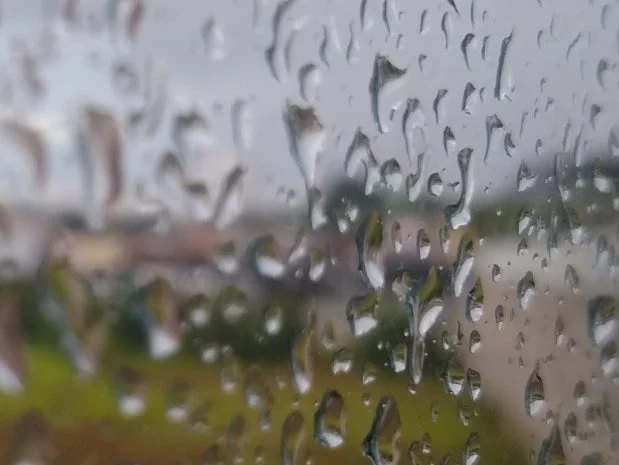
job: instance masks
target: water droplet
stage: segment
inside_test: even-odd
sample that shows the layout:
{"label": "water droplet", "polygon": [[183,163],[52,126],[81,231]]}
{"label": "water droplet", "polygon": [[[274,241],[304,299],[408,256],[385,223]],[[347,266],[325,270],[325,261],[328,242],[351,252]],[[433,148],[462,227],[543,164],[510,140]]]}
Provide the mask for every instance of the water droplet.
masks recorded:
{"label": "water droplet", "polygon": [[468,403],[464,403],[461,401],[457,401],[457,413],[459,422],[464,426],[467,427],[471,424],[471,416],[474,414],[470,411],[472,410]]}
{"label": "water droplet", "polygon": [[331,364],[331,371],[333,375],[346,374],[350,373],[353,367],[354,354],[352,350],[344,348],[337,351],[333,356]]}
{"label": "water droplet", "polygon": [[315,103],[318,98],[318,88],[322,79],[322,75],[320,70],[315,64],[307,64],[300,68],[298,76],[299,82],[299,91],[302,98],[309,103]]}
{"label": "water droplet", "polygon": [[477,330],[473,330],[470,335],[469,340],[469,350],[471,354],[474,354],[478,352],[481,347],[482,343],[480,334]]}
{"label": "water droplet", "polygon": [[316,441],[323,446],[333,449],[338,448],[344,444],[345,423],[344,398],[336,391],[327,391],[324,395],[314,417],[314,436]]}
{"label": "water droplet", "polygon": [[246,404],[251,408],[263,411],[270,408],[273,402],[273,398],[262,374],[260,367],[256,366],[252,366],[248,371],[245,378],[243,392]]}
{"label": "water droplet", "polygon": [[236,146],[239,151],[248,151],[252,146],[254,137],[253,122],[253,113],[250,104],[247,100],[236,100],[232,105],[231,111],[232,127],[234,141]]}
{"label": "water droplet", "polygon": [[448,251],[450,246],[450,233],[449,229],[447,225],[445,225],[439,229],[439,241],[441,245],[441,249],[444,254],[447,254]]}
{"label": "water droplet", "polygon": [[464,148],[458,154],[458,165],[460,170],[462,182],[461,183],[461,195],[459,200],[456,204],[446,207],[445,212],[446,217],[452,229],[456,229],[468,225],[471,219],[471,212],[470,205],[473,197],[474,185],[474,181],[473,166],[470,161],[473,150],[469,148]]}
{"label": "water droplet", "polygon": [[543,441],[538,455],[537,464],[540,465],[565,465],[567,462],[561,442],[561,434],[559,428],[555,425],[552,429],[548,437]]}
{"label": "water droplet", "polygon": [[311,189],[308,196],[310,205],[310,218],[311,226],[313,230],[318,230],[325,226],[328,222],[328,217],[326,213],[326,202],[320,190],[316,189]]}
{"label": "water droplet", "polygon": [[504,148],[505,152],[508,157],[512,157],[516,148],[516,147],[513,141],[511,133],[507,132],[504,137]]}
{"label": "water droplet", "polygon": [[442,119],[444,112],[443,108],[445,104],[445,98],[448,93],[448,89],[439,89],[433,101],[433,109],[437,125]]}
{"label": "water droplet", "polygon": [[143,0],[116,0],[108,3],[108,11],[110,26],[113,32],[123,35],[126,39],[135,40],[140,28],[144,14],[145,6]]}
{"label": "water droplet", "polygon": [[362,377],[362,385],[366,386],[374,383],[378,377],[379,369],[370,362],[366,362],[364,366]]}
{"label": "water droplet", "polygon": [[418,232],[417,239],[417,249],[419,258],[423,260],[428,258],[431,250],[431,244],[429,236],[425,229],[421,228]]}
{"label": "water droplet", "polygon": [[480,457],[481,445],[479,435],[478,433],[471,433],[467,439],[464,450],[463,457],[463,461],[464,465],[476,465],[480,462]]}
{"label": "water droplet", "polygon": [[147,287],[143,289],[145,299],[143,304],[145,322],[148,333],[149,351],[152,358],[157,359],[163,359],[168,358],[175,354],[179,349],[181,340],[180,323],[180,313],[173,290],[169,282],[162,278],[157,278],[150,283]]}
{"label": "water droplet", "polygon": [[417,171],[413,174],[409,174],[406,178],[406,187],[408,199],[409,202],[414,202],[417,200],[423,189],[423,183],[421,182],[424,156],[423,153],[418,156],[417,161]]}
{"label": "water droplet", "polygon": [[446,391],[451,395],[456,396],[460,395],[464,389],[466,373],[460,361],[453,355],[449,360],[445,371],[443,377]]}
{"label": "water droplet", "polygon": [[352,65],[358,62],[359,58],[360,51],[361,51],[359,43],[357,39],[355,30],[352,22],[349,26],[350,38],[347,48],[346,53],[346,58],[348,63]]}
{"label": "water droplet", "polygon": [[588,333],[590,338],[595,345],[599,347],[616,338],[619,327],[619,323],[617,319],[619,315],[617,308],[617,302],[613,297],[607,296],[598,296],[589,300],[587,304],[588,324]]}
{"label": "water droplet", "polygon": [[428,191],[431,195],[436,197],[440,196],[443,192],[443,183],[441,178],[438,173],[434,173],[429,176],[428,181]]}
{"label": "water droplet", "polygon": [[247,310],[248,298],[244,291],[235,286],[225,286],[220,292],[217,298],[217,306],[223,317],[227,322],[234,323],[239,321],[245,314]]}
{"label": "water droplet", "polygon": [[495,320],[497,327],[498,331],[499,330],[503,329],[505,317],[504,312],[504,308],[502,305],[498,305],[495,310]]}
{"label": "water droplet", "polygon": [[208,297],[203,294],[197,294],[190,297],[184,304],[182,310],[182,314],[185,315],[190,324],[195,328],[204,328],[211,320],[212,316],[211,307],[211,303]]}
{"label": "water droplet", "polygon": [[565,326],[563,320],[561,316],[557,316],[557,318],[555,322],[555,341],[557,346],[558,346],[562,345],[565,341]]}
{"label": "water droplet", "polygon": [[282,329],[284,322],[284,314],[283,310],[279,305],[275,304],[269,304],[265,309],[263,315],[263,324],[265,332],[270,336],[274,336],[280,333]]}
{"label": "water droplet", "polygon": [[535,184],[537,176],[531,173],[527,165],[524,160],[522,160],[518,170],[517,179],[517,187],[518,193],[532,188]]}
{"label": "water droplet", "polygon": [[190,389],[189,385],[183,382],[175,382],[169,387],[166,397],[167,409],[166,413],[168,420],[174,423],[186,422],[189,416],[189,409],[188,400],[189,402]]}
{"label": "water droplet", "polygon": [[385,56],[378,54],[375,56],[374,69],[369,88],[372,104],[372,114],[380,132],[385,133],[388,129],[387,124],[384,120],[383,112],[384,100],[388,95],[394,92],[401,87],[407,76],[407,69],[402,69],[397,67]]}
{"label": "water droplet", "polygon": [[466,67],[470,70],[469,56],[469,52],[468,51],[471,44],[475,38],[474,34],[470,33],[467,33],[462,40],[460,47],[462,53],[465,61]]}
{"label": "water droplet", "polygon": [[462,236],[459,246],[457,258],[454,268],[454,276],[453,280],[454,284],[454,292],[456,297],[459,297],[463,292],[465,287],[468,283],[473,275],[475,259],[474,248],[474,242],[472,238],[466,234]]}
{"label": "water droplet", "polygon": [[423,454],[423,447],[420,441],[413,441],[410,445],[408,449],[408,453],[409,465],[424,465]]}
{"label": "water droplet", "polygon": [[201,359],[204,363],[208,364],[212,364],[218,361],[220,356],[220,346],[216,343],[206,343],[201,349]]}
{"label": "water droplet", "polygon": [[426,121],[421,105],[418,99],[408,99],[402,118],[402,132],[408,157],[410,163],[412,163],[415,156],[419,157],[424,151],[427,145],[425,129]]}
{"label": "water droplet", "polygon": [[280,445],[280,458],[282,465],[301,465],[300,457],[302,452],[302,446],[304,442],[304,419],[303,414],[296,410],[289,413],[286,417],[283,424]]}
{"label": "water droplet", "polygon": [[330,319],[325,322],[322,328],[319,339],[319,342],[325,350],[330,352],[336,349],[338,345],[335,327],[332,320]]}
{"label": "water droplet", "polygon": [[390,159],[383,164],[381,168],[381,176],[385,183],[390,189],[394,191],[398,191],[402,184],[402,175],[399,163],[394,159]]}
{"label": "water droplet", "polygon": [[214,18],[209,18],[202,27],[201,33],[205,51],[210,60],[219,61],[225,58],[226,54],[225,47],[225,40],[224,31],[220,23]]}
{"label": "water droplet", "polygon": [[525,412],[530,416],[535,416],[539,414],[546,404],[544,384],[537,368],[529,377],[525,389]]}
{"label": "water droplet", "polygon": [[352,178],[362,177],[365,182],[366,186],[366,194],[370,194],[373,190],[377,180],[376,175],[380,178],[377,168],[378,164],[371,150],[369,138],[358,128],[347,151],[345,158],[345,169],[346,175]]}
{"label": "water droplet", "polygon": [[501,280],[501,271],[500,267],[496,264],[493,264],[491,272],[491,274],[493,282],[497,282]]}
{"label": "water droplet", "polygon": [[446,126],[443,133],[443,147],[447,156],[451,157],[455,154],[456,144],[456,140],[453,131],[450,126]]}
{"label": "water droplet", "polygon": [[219,197],[215,211],[215,218],[214,222],[216,227],[221,230],[225,229],[234,223],[242,211],[243,203],[245,170],[237,166],[226,178]]}
{"label": "water droplet", "polygon": [[377,327],[378,323],[376,312],[379,302],[379,297],[378,293],[374,292],[363,296],[352,297],[349,301],[346,310],[346,315],[348,322],[355,337],[363,336],[371,332]]}
{"label": "water droplet", "polygon": [[470,396],[474,401],[478,401],[481,397],[482,392],[481,387],[481,376],[479,372],[469,368],[467,371],[467,383],[469,391]]}
{"label": "water droplet", "polygon": [[406,369],[407,351],[407,347],[405,343],[394,343],[389,345],[389,349],[388,353],[390,366],[394,373],[403,373]]}
{"label": "water droplet", "polygon": [[375,289],[382,289],[384,285],[385,273],[382,250],[383,240],[383,223],[382,218],[378,212],[375,211],[370,213],[368,217],[359,228],[356,239],[359,264],[359,270],[367,284]]}
{"label": "water droplet", "polygon": [[265,54],[266,60],[273,75],[278,81],[282,82],[286,79],[288,70],[285,61],[285,48],[284,25],[287,21],[289,12],[295,4],[297,0],[282,0],[277,6],[272,18],[272,23],[273,39]]}
{"label": "water droplet", "polygon": [[423,339],[427,335],[431,328],[435,325],[442,313],[444,309],[444,304],[442,299],[438,298],[434,298],[424,305],[422,309],[419,324],[419,334]]}
{"label": "water droplet", "polygon": [[213,260],[218,270],[227,275],[231,275],[237,272],[239,268],[239,262],[237,257],[236,246],[233,241],[228,241],[218,247]]}
{"label": "water droplet", "polygon": [[533,274],[529,270],[525,275],[518,283],[517,288],[517,294],[519,303],[522,310],[528,310],[534,295],[535,295],[535,283],[533,278]]}
{"label": "water droplet", "polygon": [[564,279],[566,283],[569,287],[572,293],[576,293],[578,291],[580,284],[580,279],[573,266],[568,264],[565,269],[564,275]]}
{"label": "water droplet", "polygon": [[577,417],[574,412],[570,412],[565,419],[563,429],[564,429],[564,433],[569,443],[573,444],[577,441],[578,437],[578,421]]}
{"label": "water droplet", "polygon": [[461,109],[464,113],[468,114],[472,114],[473,108],[477,102],[478,99],[475,91],[477,90],[475,86],[470,82],[467,82],[464,89],[462,98]]}
{"label": "water droplet", "polygon": [[487,117],[485,121],[486,133],[486,147],[484,155],[484,163],[487,159],[491,148],[491,145],[495,131],[504,127],[503,123],[496,114],[494,114]]}
{"label": "water droplet", "polygon": [[505,64],[509,47],[513,38],[513,32],[507,36],[503,38],[501,45],[499,58],[497,68],[494,90],[494,97],[498,100],[502,100],[505,96],[502,88],[504,73]]}
{"label": "water droplet", "polygon": [[600,363],[602,370],[603,375],[608,378],[615,380],[619,377],[619,359],[618,355],[617,344],[615,341],[611,341],[604,346],[601,351],[600,356]]}
{"label": "water droplet", "polygon": [[314,108],[288,104],[284,117],[287,124],[291,147],[295,160],[301,171],[308,189],[315,187],[316,179],[316,169],[319,156],[322,150],[326,134],[322,124],[315,112]]}
{"label": "water droplet", "polygon": [[399,411],[396,401],[393,397],[382,397],[378,403],[372,424],[370,429],[362,444],[363,452],[370,460],[375,465],[397,465],[400,455],[400,447],[401,425]]}
{"label": "water droplet", "polygon": [[391,234],[391,238],[394,250],[398,255],[402,250],[403,246],[401,234],[401,228],[399,222],[395,221],[392,223]]}
{"label": "water droplet", "polygon": [[120,368],[117,377],[118,407],[122,415],[129,417],[133,417],[142,413],[146,404],[147,386],[146,381],[140,373],[130,367],[124,366]]}
{"label": "water droplet", "polygon": [[306,326],[302,332],[295,340],[292,346],[291,363],[292,372],[296,388],[300,394],[304,394],[308,393],[312,386],[313,375],[312,358],[312,341],[315,325],[315,316],[313,313],[308,316],[308,321]]}
{"label": "water droplet", "polygon": [[257,269],[261,276],[272,279],[278,279],[282,277],[286,270],[286,265],[282,257],[277,244],[273,235],[269,234],[260,238],[256,241],[254,258],[254,262]]}
{"label": "water droplet", "polygon": [[226,393],[231,393],[237,390],[238,387],[241,383],[243,372],[242,365],[229,346],[222,347],[219,371],[219,378],[221,390]]}
{"label": "water droplet", "polygon": [[577,405],[579,406],[583,406],[586,402],[586,387],[584,382],[582,381],[578,381],[574,387],[573,394],[575,400]]}
{"label": "water droplet", "polygon": [[449,13],[445,12],[442,17],[441,22],[441,29],[444,35],[445,49],[449,49],[449,34],[450,32],[453,28]]}

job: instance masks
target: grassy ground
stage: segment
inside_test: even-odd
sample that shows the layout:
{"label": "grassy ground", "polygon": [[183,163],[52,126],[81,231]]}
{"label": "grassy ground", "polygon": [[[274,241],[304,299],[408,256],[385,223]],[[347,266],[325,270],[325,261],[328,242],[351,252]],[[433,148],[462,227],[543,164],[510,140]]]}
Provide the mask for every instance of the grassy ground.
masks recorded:
{"label": "grassy ground", "polygon": [[[51,463],[74,464],[113,464],[128,463],[169,464],[204,463],[204,456],[214,444],[220,447],[210,450],[212,462],[230,463],[237,454],[247,463],[255,463],[257,448],[263,450],[265,463],[279,462],[282,425],[287,415],[297,409],[304,418],[302,451],[307,449],[313,463],[367,463],[361,452],[361,445],[371,425],[379,398],[388,395],[396,399],[401,421],[400,463],[407,463],[406,451],[410,443],[427,434],[431,437],[433,462],[428,455],[425,463],[438,463],[445,454],[452,454],[452,463],[462,463],[465,443],[472,432],[480,433],[481,464],[521,464],[523,459],[510,441],[507,431],[500,432],[500,425],[494,424],[492,412],[488,406],[477,406],[479,416],[472,418],[469,426],[463,426],[458,419],[458,401],[446,394],[437,378],[426,379],[413,395],[407,390],[407,378],[381,370],[375,383],[364,387],[359,370],[335,377],[321,361],[315,361],[313,387],[307,395],[299,397],[293,388],[288,366],[276,363],[260,364],[260,372],[273,397],[270,429],[262,430],[259,426],[260,411],[249,408],[243,394],[244,375],[250,369],[239,360],[237,386],[231,393],[220,389],[220,367],[205,365],[181,356],[164,362],[153,362],[142,356],[118,354],[110,359],[94,378],[87,380],[76,377],[74,369],[62,354],[42,347],[28,350],[29,378],[26,391],[21,396],[0,396],[0,462],[6,463],[28,445],[14,427],[26,412],[39,411],[49,428]],[[319,445],[313,439],[314,413],[323,393],[336,389],[344,398],[345,424],[345,441],[339,449],[331,450]],[[145,411],[133,418],[126,418],[119,412],[115,373],[120,364],[132,367],[143,376],[147,387]],[[167,418],[167,399],[173,386],[184,386],[182,395],[190,415],[205,415],[194,419],[204,425],[198,427],[190,421],[176,423]],[[236,422],[245,424],[238,435],[229,429]],[[439,413],[432,421],[432,409]]]}
{"label": "grassy ground", "polygon": [[[443,387],[441,374],[445,356],[438,347],[430,344],[425,377],[413,394],[409,389],[408,375],[394,373],[387,367],[385,351],[376,351],[376,343],[403,337],[401,327],[407,323],[392,314],[382,321],[378,332],[354,349],[354,363],[351,372],[335,375],[330,371],[330,356],[319,349],[315,336],[312,346],[312,382],[310,391],[300,396],[295,389],[290,362],[290,343],[303,329],[298,302],[289,301],[282,333],[269,341],[258,335],[262,324],[257,312],[249,312],[244,320],[228,326],[215,311],[207,330],[189,336],[181,351],[168,360],[156,361],[146,354],[143,329],[127,309],[120,309],[120,319],[113,323],[110,340],[93,377],[79,376],[71,361],[59,343],[60,333],[37,309],[36,293],[30,286],[14,285],[1,290],[0,296],[19,295],[27,371],[24,392],[14,395],[0,394],[0,464],[14,463],[19,458],[42,458],[45,464],[115,465],[135,463],[157,465],[231,463],[301,465],[370,463],[362,452],[362,444],[370,429],[381,397],[391,396],[397,405],[401,426],[399,464],[426,465],[433,464],[465,464],[465,446],[472,434],[478,433],[480,460],[466,465],[518,465],[525,463],[522,448],[510,441],[509,426],[498,424],[492,406],[472,401],[465,390],[458,398],[448,395]],[[329,390],[336,390],[344,400],[344,441],[338,449],[325,448],[314,439],[314,416],[322,398]],[[135,417],[125,417],[119,409],[120,371],[129,369],[140,377],[145,409]],[[298,411],[303,420],[292,463],[282,461],[281,453],[283,424],[292,411]],[[206,364],[200,360],[194,340],[230,345],[236,355],[227,361]],[[260,379],[269,412],[269,428],[260,427],[266,410],[250,406],[245,395],[247,382]],[[424,436],[431,438],[431,452],[421,455],[421,462],[410,462],[407,451],[412,441],[421,441]],[[171,397],[186,410],[187,418],[177,422],[170,418],[169,409]],[[363,369],[369,361],[375,366],[376,381],[362,384]],[[470,421],[466,427],[459,418],[462,411],[468,412]],[[223,388],[222,377],[228,381]]]}

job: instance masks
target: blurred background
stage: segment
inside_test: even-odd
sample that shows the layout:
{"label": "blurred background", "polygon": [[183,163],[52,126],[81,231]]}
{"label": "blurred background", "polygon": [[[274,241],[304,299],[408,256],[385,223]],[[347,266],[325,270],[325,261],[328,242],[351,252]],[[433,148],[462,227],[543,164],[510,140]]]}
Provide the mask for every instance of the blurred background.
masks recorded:
{"label": "blurred background", "polygon": [[0,342],[0,464],[267,464],[368,463],[372,465],[611,464],[619,462],[618,258],[614,249],[619,238],[619,6],[616,1],[356,0],[176,0],[3,0],[0,4]]}

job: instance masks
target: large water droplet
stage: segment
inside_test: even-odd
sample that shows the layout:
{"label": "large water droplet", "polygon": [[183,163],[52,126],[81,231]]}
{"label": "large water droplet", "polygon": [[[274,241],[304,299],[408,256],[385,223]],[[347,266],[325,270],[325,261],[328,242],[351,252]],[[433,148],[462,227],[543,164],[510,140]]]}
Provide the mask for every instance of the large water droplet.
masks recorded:
{"label": "large water droplet", "polygon": [[401,425],[399,411],[396,401],[393,397],[382,397],[378,404],[371,427],[362,444],[363,452],[371,461],[375,465],[397,465],[400,455],[400,447]]}
{"label": "large water droplet", "polygon": [[215,18],[210,18],[203,24],[201,32],[205,51],[210,60],[219,61],[226,57],[224,31],[219,21]]}
{"label": "large water droplet", "polygon": [[600,347],[616,338],[619,327],[618,319],[619,315],[617,302],[612,296],[598,296],[589,300],[587,304],[588,324],[588,329],[589,337],[595,345]]}
{"label": "large water droplet", "polygon": [[429,236],[425,229],[421,228],[418,232],[417,239],[417,249],[419,258],[423,260],[428,258],[430,254],[431,248],[431,244]]}
{"label": "large water droplet", "polygon": [[459,201],[456,204],[446,207],[445,212],[446,217],[453,230],[468,225],[471,219],[471,211],[470,207],[473,196],[474,186],[474,179],[473,166],[470,161],[473,151],[469,148],[464,148],[458,154],[458,165],[460,170],[462,182],[461,183],[461,193]]}
{"label": "large water droplet", "polygon": [[321,80],[321,71],[315,64],[307,64],[299,69],[299,92],[303,99],[310,103],[316,103],[318,95],[318,90]]}
{"label": "large water droplet", "polygon": [[541,412],[546,403],[544,384],[537,368],[529,377],[525,389],[525,412],[530,416],[534,416]]}
{"label": "large water droplet", "polygon": [[484,293],[480,277],[478,278],[468,295],[466,306],[466,316],[469,321],[476,323],[480,321],[483,317],[484,311],[483,304],[484,306]]}
{"label": "large water droplet", "polygon": [[284,117],[288,127],[291,147],[295,160],[299,167],[303,176],[308,189],[315,187],[316,180],[315,177],[319,154],[321,153],[326,135],[323,126],[315,112],[314,108],[310,107],[304,107],[288,104]]}
{"label": "large water droplet", "polygon": [[146,405],[147,387],[146,379],[137,371],[127,366],[122,366],[119,371],[117,378],[118,407],[122,415],[129,417],[137,416],[142,413]]}
{"label": "large water droplet", "polygon": [[455,396],[460,395],[463,391],[465,385],[466,373],[460,361],[453,355],[449,360],[443,376],[445,388],[448,393]]}
{"label": "large water droplet", "polygon": [[291,364],[293,377],[297,391],[301,394],[306,394],[312,388],[313,374],[313,369],[312,341],[315,325],[315,314],[311,313],[308,317],[308,321],[306,326],[302,332],[295,340],[292,345]]}
{"label": "large water droplet", "polygon": [[301,465],[301,455],[304,438],[304,419],[303,414],[296,410],[289,413],[283,423],[280,445],[280,459],[282,465]]}
{"label": "large water droplet", "polygon": [[373,210],[359,228],[356,239],[359,265],[359,270],[367,284],[375,289],[382,289],[384,285],[385,273],[382,250],[383,242],[383,222],[380,213]]}
{"label": "large water droplet", "polygon": [[402,132],[409,161],[412,165],[414,159],[419,156],[425,151],[427,143],[427,138],[425,130],[426,119],[418,99],[408,99],[402,118]]}
{"label": "large water droplet", "polygon": [[561,442],[561,434],[559,428],[555,424],[552,429],[549,435],[542,443],[537,460],[537,465],[566,465],[567,461]]}
{"label": "large water droplet", "polygon": [[461,239],[458,250],[457,260],[454,266],[454,273],[453,277],[454,287],[454,292],[456,297],[460,296],[463,292],[466,285],[469,283],[474,271],[475,256],[474,251],[474,243],[473,238],[465,234]]}
{"label": "large water droplet", "polygon": [[529,310],[532,301],[535,294],[535,284],[534,280],[533,275],[529,270],[522,279],[518,282],[517,289],[517,295],[520,306],[522,310]]}
{"label": "large water droplet", "polygon": [[344,442],[345,422],[344,399],[337,391],[327,391],[324,395],[314,417],[314,437],[317,442],[326,447],[333,449],[342,446]]}
{"label": "large water droplet", "polygon": [[252,146],[254,138],[254,119],[251,104],[246,100],[236,100],[232,105],[231,111],[232,127],[234,141],[238,150],[243,151],[249,150]]}
{"label": "large water droplet", "polygon": [[394,159],[390,159],[383,164],[381,168],[381,176],[384,182],[390,189],[394,191],[398,191],[402,184],[402,175],[399,163]]}
{"label": "large water droplet", "polygon": [[357,337],[363,336],[371,332],[377,327],[378,323],[376,312],[379,302],[379,294],[375,292],[362,296],[351,297],[347,305],[346,312],[346,316],[352,332]]}
{"label": "large water droplet", "polygon": [[384,133],[388,131],[388,126],[384,116],[382,115],[383,111],[384,99],[392,93],[401,87],[406,78],[407,69],[402,69],[397,67],[385,56],[378,54],[375,56],[374,69],[369,88],[372,104],[372,113],[379,130]]}
{"label": "large water droplet", "polygon": [[260,238],[256,242],[254,260],[256,268],[261,275],[266,278],[277,279],[282,277],[286,270],[286,264],[280,252],[279,248],[273,235],[269,234]]}

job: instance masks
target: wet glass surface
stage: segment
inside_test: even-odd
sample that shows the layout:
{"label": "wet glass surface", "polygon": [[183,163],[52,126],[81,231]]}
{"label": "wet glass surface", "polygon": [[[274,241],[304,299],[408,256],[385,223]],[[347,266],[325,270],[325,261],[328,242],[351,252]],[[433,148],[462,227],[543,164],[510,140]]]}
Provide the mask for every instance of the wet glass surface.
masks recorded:
{"label": "wet glass surface", "polygon": [[615,251],[619,237],[619,6],[616,1],[398,0],[2,0],[0,10],[0,465],[91,464],[217,464],[296,465],[366,463],[373,465],[609,465],[619,462],[619,258]]}

